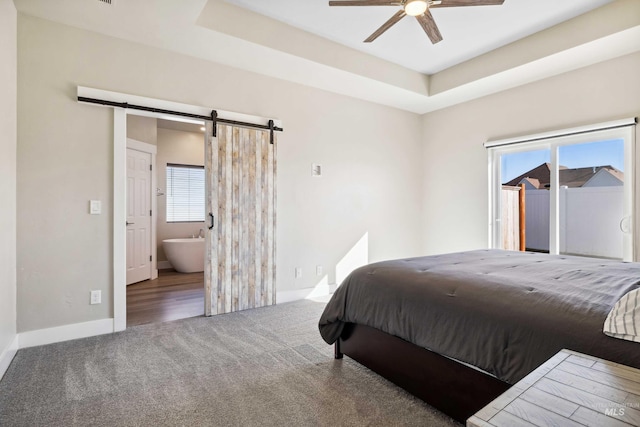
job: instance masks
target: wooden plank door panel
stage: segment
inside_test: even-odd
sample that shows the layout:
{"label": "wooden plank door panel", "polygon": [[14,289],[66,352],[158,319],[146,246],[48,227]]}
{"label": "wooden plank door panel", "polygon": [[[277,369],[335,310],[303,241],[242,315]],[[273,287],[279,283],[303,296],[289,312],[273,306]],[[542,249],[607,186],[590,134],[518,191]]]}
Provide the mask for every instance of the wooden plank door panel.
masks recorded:
{"label": "wooden plank door panel", "polygon": [[[223,125],[218,125],[217,137],[209,137],[206,152],[208,180],[207,199],[208,207],[216,216],[216,226],[209,234],[207,244],[207,264],[205,276],[207,299],[205,310],[207,315],[224,313],[275,304],[275,249],[276,141],[270,145],[269,132]],[[211,136],[211,129],[209,124],[206,132]]]}

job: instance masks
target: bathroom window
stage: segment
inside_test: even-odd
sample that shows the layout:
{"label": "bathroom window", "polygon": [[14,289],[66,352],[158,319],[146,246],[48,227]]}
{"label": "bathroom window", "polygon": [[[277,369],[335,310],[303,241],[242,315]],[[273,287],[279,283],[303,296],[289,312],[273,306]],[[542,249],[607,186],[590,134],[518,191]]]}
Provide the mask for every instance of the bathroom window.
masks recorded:
{"label": "bathroom window", "polygon": [[203,166],[167,164],[166,171],[166,218],[167,222],[203,222],[205,218],[205,182],[204,180],[205,174]]}

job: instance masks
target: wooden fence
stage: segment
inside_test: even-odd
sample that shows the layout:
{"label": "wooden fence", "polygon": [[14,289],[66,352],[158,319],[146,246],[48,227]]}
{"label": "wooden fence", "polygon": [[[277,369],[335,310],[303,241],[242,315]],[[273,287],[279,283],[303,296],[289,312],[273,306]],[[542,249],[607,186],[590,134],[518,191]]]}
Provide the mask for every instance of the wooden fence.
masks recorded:
{"label": "wooden fence", "polygon": [[526,247],[526,219],[525,186],[522,184],[516,187],[506,186],[502,186],[501,195],[501,200],[502,210],[501,214],[502,234],[502,248],[507,250],[524,251]]}

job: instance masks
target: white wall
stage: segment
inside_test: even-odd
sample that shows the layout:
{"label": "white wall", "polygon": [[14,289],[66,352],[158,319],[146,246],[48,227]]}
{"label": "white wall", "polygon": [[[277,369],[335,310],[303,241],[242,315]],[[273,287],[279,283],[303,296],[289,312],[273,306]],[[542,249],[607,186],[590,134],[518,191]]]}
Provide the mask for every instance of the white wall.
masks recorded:
{"label": "white wall", "polygon": [[1,378],[12,356],[10,347],[16,337],[16,143],[17,139],[16,132],[17,121],[16,106],[17,98],[16,94],[17,50],[16,42],[17,14],[13,2],[9,0],[0,0],[0,95],[0,154],[0,222],[0,378]]}
{"label": "white wall", "polygon": [[[536,133],[640,115],[640,52],[541,81],[428,114],[423,117],[424,161],[424,183],[423,204],[425,225],[423,239],[424,252],[428,254],[483,248],[488,246],[488,177],[487,154],[482,144],[489,140]],[[640,187],[636,182],[636,193],[640,195]]]}
{"label": "white wall", "polygon": [[168,260],[162,247],[162,240],[173,238],[186,238],[198,233],[200,229],[205,227],[205,222],[197,223],[166,223],[166,167],[168,163],[204,166],[204,136],[202,132],[198,133],[159,128],[157,128],[158,142],[156,164],[157,185],[165,195],[157,197],[157,258],[159,262]]}
{"label": "white wall", "polygon": [[[18,21],[19,114],[18,189],[18,328],[20,332],[112,317],[112,169],[113,115],[109,108],[76,103],[74,95],[76,85],[81,85],[274,118],[283,120],[285,132],[279,135],[278,168],[277,290],[303,289],[335,280],[335,267],[368,232],[367,260],[374,261],[420,254],[422,218],[422,148],[421,119],[417,115],[141,45],[22,15]],[[103,200],[103,215],[88,215],[89,199]],[[102,289],[104,304],[89,306],[89,290]],[[311,163],[322,163],[324,177],[311,177]],[[323,265],[328,277],[315,277],[315,265]],[[294,267],[302,267],[304,277],[294,280]]]}

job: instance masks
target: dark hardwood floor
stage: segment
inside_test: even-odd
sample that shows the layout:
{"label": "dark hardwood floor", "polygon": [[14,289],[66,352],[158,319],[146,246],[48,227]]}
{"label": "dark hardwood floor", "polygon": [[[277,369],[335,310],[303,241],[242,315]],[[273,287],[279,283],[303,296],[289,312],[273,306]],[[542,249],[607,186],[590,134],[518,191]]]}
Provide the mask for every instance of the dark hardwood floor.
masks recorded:
{"label": "dark hardwood floor", "polygon": [[127,327],[150,323],[161,322],[204,315],[204,273],[179,273],[172,270],[160,270],[158,279],[145,281],[127,286]]}

